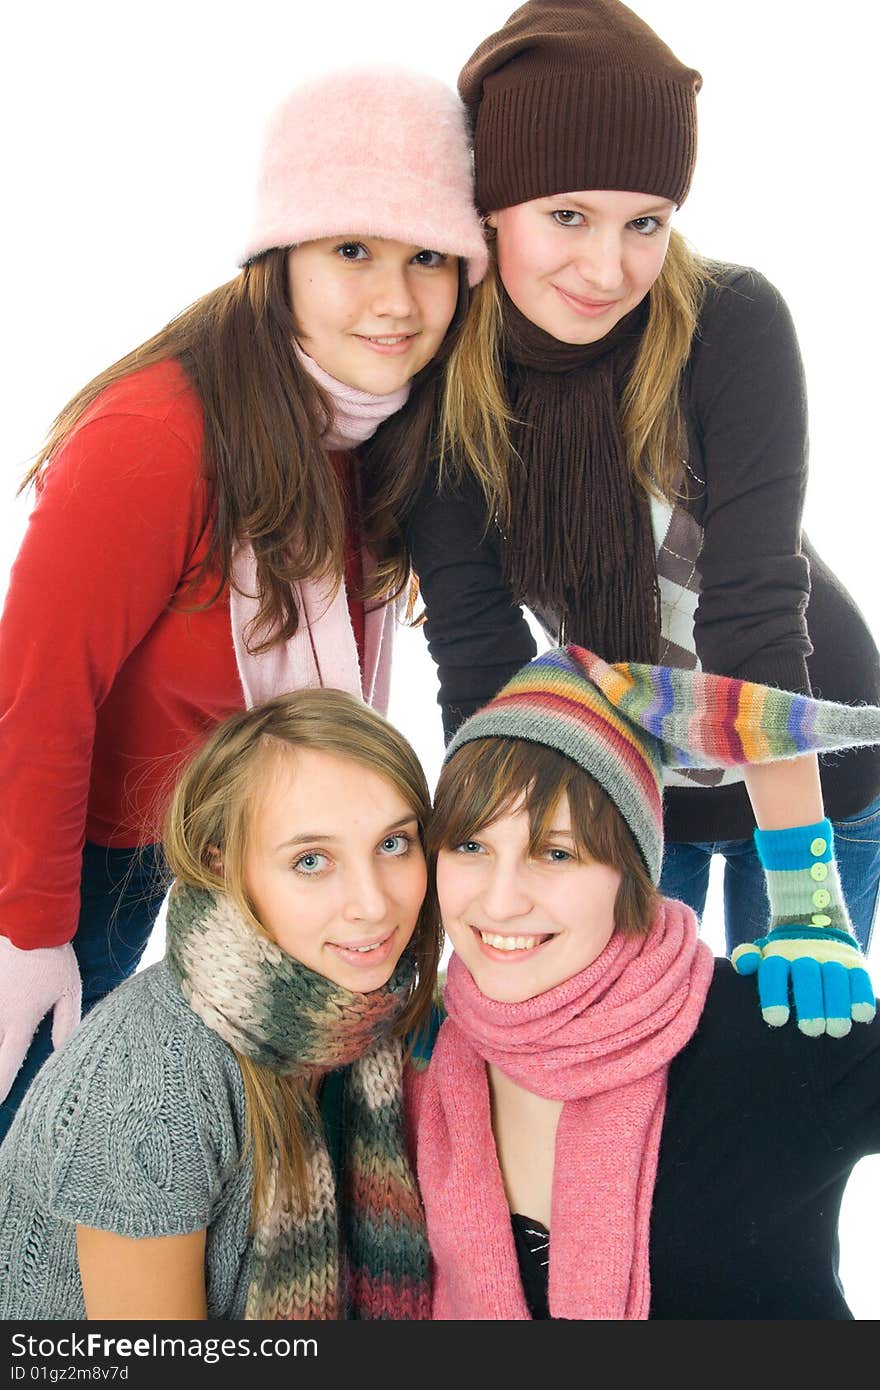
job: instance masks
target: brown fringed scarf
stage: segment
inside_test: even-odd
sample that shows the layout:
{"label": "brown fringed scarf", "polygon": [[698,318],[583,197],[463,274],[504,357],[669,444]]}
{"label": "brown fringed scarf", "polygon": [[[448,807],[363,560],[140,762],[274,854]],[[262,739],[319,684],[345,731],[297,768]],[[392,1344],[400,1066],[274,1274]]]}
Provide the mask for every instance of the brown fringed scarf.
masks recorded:
{"label": "brown fringed scarf", "polygon": [[659,655],[659,596],[649,500],[629,473],[620,416],[620,398],[647,319],[647,301],[639,305],[598,342],[586,345],[564,344],[530,322],[504,294],[505,374],[515,421],[511,440],[521,462],[512,461],[510,473],[511,514],[502,545],[503,570],[517,600],[525,603],[553,627],[558,623],[557,642],[584,645],[610,662],[628,660],[655,663]]}

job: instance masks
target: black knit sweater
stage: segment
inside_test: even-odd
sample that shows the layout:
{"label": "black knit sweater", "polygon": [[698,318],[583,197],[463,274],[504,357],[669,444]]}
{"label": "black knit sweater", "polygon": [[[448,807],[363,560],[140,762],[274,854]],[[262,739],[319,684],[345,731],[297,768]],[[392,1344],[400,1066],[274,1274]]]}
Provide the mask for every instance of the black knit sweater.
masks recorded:
{"label": "black knit sweater", "polygon": [[[870,1025],[854,1025],[846,1039],[807,1038],[792,1024],[772,1030],[762,1020],[753,981],[736,975],[728,961],[718,961],[698,1030],[670,1067],[650,1226],[651,1319],[847,1319],[852,1317],[837,1275],[839,1210],[847,1179],[859,1158],[880,1151],[880,1018]],[[546,1317],[547,1250],[530,1257],[522,1232],[516,1232],[523,1286],[534,1317]],[[589,1173],[589,1155],[584,1158],[585,1182]],[[552,1262],[553,1234],[550,1230],[549,1257]]]}
{"label": "black knit sweater", "polygon": [[[683,384],[683,411],[687,427],[692,494],[687,505],[702,529],[699,600],[693,629],[696,648],[703,669],[848,703],[880,703],[880,655],[858,607],[801,535],[801,516],[807,471],[807,414],[802,365],[791,317],[778,291],[754,270],[729,266],[706,295]],[[404,527],[426,608],[426,635],[438,672],[445,735],[449,739],[462,720],[493,696],[508,677],[536,653],[533,637],[503,578],[497,529],[486,526],[486,508],[475,484],[438,496],[430,478]],[[723,787],[670,787],[665,796],[665,835],[674,841],[698,841],[750,837],[755,821],[742,783]],[[826,813],[833,819],[858,812],[880,792],[880,747],[824,756],[820,765]]]}

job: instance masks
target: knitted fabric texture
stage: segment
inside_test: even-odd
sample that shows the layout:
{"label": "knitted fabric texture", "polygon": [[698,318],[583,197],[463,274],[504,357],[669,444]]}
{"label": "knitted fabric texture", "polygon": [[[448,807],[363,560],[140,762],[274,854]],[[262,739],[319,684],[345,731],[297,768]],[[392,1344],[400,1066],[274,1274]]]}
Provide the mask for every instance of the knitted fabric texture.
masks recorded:
{"label": "knitted fabric texture", "polygon": [[763,938],[736,946],[730,958],[740,974],[757,973],[763,1020],[775,1028],[787,1024],[793,1004],[799,1030],[810,1036],[846,1037],[854,1023],[870,1024],[876,1016],[876,998],[865,959],[856,940],[842,892],[834,856],[834,830],[828,818],[807,826],[754,832],[756,848],[766,876],[771,915],[769,930]]}
{"label": "knitted fabric texture", "polygon": [[504,573],[516,600],[551,618],[561,643],[570,642],[601,652],[607,660],[658,661],[660,638],[660,604],[650,508],[646,492],[632,487],[621,426],[620,397],[647,321],[647,304],[643,301],[596,343],[574,346],[555,339],[524,316],[504,292],[502,297],[505,375],[513,418],[511,445],[521,464],[510,471],[510,517],[502,535],[501,554]]}
{"label": "knitted fabric texture", "polygon": [[489,259],[473,198],[472,165],[464,109],[453,90],[433,77],[397,67],[373,66],[336,71],[299,86],[279,107],[269,122],[259,172],[251,228],[239,261],[241,265],[266,250],[336,235],[385,238],[465,258],[471,287],[483,279]]}
{"label": "knitted fabric texture", "polygon": [[486,1062],[533,1093],[564,1102],[557,1130],[552,1198],[549,1294],[551,1317],[571,1319],[647,1319],[650,1303],[649,1228],[669,1063],[691,1038],[702,1012],[713,971],[712,952],[697,939],[696,918],[683,904],[662,901],[647,936],[615,935],[592,965],[562,984],[524,1003],[499,1003],[485,998],[456,954],[450,960],[445,996],[448,1017],[440,1029],[419,1102],[417,1162],[435,1268],[434,1319],[527,1319],[529,1315],[520,1280],[509,1212],[493,1137]]}
{"label": "knitted fabric texture", "polygon": [[590,773],[612,799],[631,829],[653,880],[658,882],[663,852],[662,767],[713,767],[765,762],[880,742],[880,707],[831,703],[749,682],[700,672],[626,662],[610,665],[591,651],[571,645],[544,653],[525,666],[485,706],[462,725],[447,748],[447,761],[466,742],[486,737],[520,738],[557,749]]}
{"label": "knitted fabric texture", "polygon": [[[376,639],[371,648],[384,646],[383,680],[371,686],[368,669],[361,670],[344,586],[318,578],[301,582],[297,590],[302,621],[294,636],[255,653],[248,646],[259,612],[257,565],[252,545],[244,541],[233,553],[233,582],[230,586],[230,617],[234,648],[246,704],[250,707],[283,693],[319,684],[345,690],[384,712],[387,707],[387,688],[395,614],[394,606],[374,604],[365,615],[368,634]],[[294,343],[295,354],[305,371],[320,387],[331,408],[331,418],[321,442],[326,450],[352,450],[370,438],[384,421],[405,405],[409,395],[409,383],[389,394],[380,396],[361,391],[335,379]],[[365,574],[376,563],[365,547],[360,554]]]}
{"label": "knitted fabric texture", "polygon": [[311,971],[249,927],[229,897],[175,884],[166,914],[167,961],[192,1009],[232,1048],[272,1071],[305,1079],[320,1071],[351,1066],[346,1082],[344,1213],[337,1210],[332,1163],[317,1124],[309,1130],[309,1209],[305,1213],[292,1195],[279,1191],[276,1170],[254,1240],[253,1265],[246,1314],[247,1319],[417,1319],[429,1316],[428,1256],[422,1208],[404,1144],[401,1090],[402,1046],[388,1034],[410,996],[415,968],[410,952],[404,954],[387,986],[368,994],[352,992]]}
{"label": "knitted fabric texture", "polygon": [[770,929],[791,926],[831,927],[851,935],[852,925],[843,896],[834,853],[834,827],[826,818],[809,826],[770,831],[755,830],[754,839],[758,855],[765,872],[771,911]]}
{"label": "knitted fabric texture", "polygon": [[407,383],[393,392],[383,395],[376,395],[348,385],[333,377],[295,343],[294,348],[299,363],[329,400],[333,415],[321,442],[326,450],[353,450],[370,438],[385,420],[404,407],[409,396],[411,383]]}
{"label": "knitted fabric texture", "polygon": [[628,190],[668,198],[680,206],[688,193],[696,156],[696,95],[702,83],[699,73],[685,66],[642,20],[618,0],[530,0],[514,12],[501,28],[481,43],[460,73],[458,87],[474,121],[477,203],[485,213],[555,193],[602,189]]}
{"label": "knitted fabric texture", "polygon": [[246,1107],[241,1073],[233,1051],[190,1010],[163,960],[133,975],[90,1010],[62,1048],[40,1069],[16,1114],[0,1152],[0,1319],[86,1319],[76,1247],[77,1223],[138,1240],[181,1235],[206,1228],[205,1273],[208,1319],[243,1319],[253,1249],[249,1231],[253,1167],[248,1157],[241,1161]]}
{"label": "knitted fabric texture", "polygon": [[22,950],[4,936],[0,936],[0,1016],[5,1022],[0,1042],[0,1102],[6,1098],[25,1058],[35,1033],[45,1015],[52,1010],[52,1042],[55,1049],[61,1046],[80,1021],[82,987],[78,961],[70,943],[52,947]]}

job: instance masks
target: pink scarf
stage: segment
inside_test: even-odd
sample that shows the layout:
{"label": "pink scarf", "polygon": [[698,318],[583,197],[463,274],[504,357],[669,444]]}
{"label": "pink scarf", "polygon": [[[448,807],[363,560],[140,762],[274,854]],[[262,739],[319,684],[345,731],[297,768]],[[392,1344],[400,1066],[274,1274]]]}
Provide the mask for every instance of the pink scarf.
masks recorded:
{"label": "pink scarf", "polygon": [[[365,662],[361,672],[343,584],[333,593],[332,583],[315,579],[301,582],[296,589],[301,623],[294,637],[259,654],[249,652],[244,635],[258,612],[256,560],[250,543],[238,546],[233,558],[234,587],[230,588],[230,612],[234,647],[245,699],[249,707],[282,693],[305,687],[328,686],[349,691],[385,714],[389,696],[390,652],[396,613],[395,605],[376,603],[365,612]],[[402,408],[408,398],[409,384],[388,395],[375,396],[338,382],[295,344],[296,356],[305,370],[323,389],[333,405],[333,420],[322,441],[328,451],[351,450],[366,441],[390,415]],[[374,567],[373,556],[364,548],[362,554],[364,578],[367,582]]]}
{"label": "pink scarf", "polygon": [[557,1132],[551,1207],[549,1305],[552,1318],[614,1320],[647,1318],[650,1305],[649,1228],[669,1063],[691,1038],[702,1012],[714,965],[710,949],[697,939],[695,915],[681,904],[663,899],[647,937],[614,936],[594,964],[565,983],[526,1003],[506,1004],[486,1000],[457,956],[451,957],[445,993],[448,1017],[440,1029],[429,1067],[413,1079],[413,1111],[417,1132],[417,1164],[435,1270],[434,1319],[528,1320],[507,1202],[493,1136],[486,1062],[536,1094],[564,1101]]}

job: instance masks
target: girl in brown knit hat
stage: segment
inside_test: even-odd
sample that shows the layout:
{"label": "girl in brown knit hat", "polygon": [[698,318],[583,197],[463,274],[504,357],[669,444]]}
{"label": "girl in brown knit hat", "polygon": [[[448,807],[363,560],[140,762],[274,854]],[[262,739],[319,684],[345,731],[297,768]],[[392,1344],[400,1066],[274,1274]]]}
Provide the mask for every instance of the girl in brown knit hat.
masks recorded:
{"label": "girl in brown knit hat", "polygon": [[[536,650],[521,605],[537,615],[553,641],[576,641],[610,660],[642,660],[730,675],[848,703],[880,700],[880,656],[857,606],[800,533],[808,445],[802,365],[789,312],[775,288],[755,270],[710,262],[694,253],[670,223],[689,190],[695,159],[698,72],[682,63],[635,13],[615,0],[529,0],[475,50],[458,80],[473,121],[477,198],[490,238],[492,259],[452,363],[445,405],[446,452],[441,471],[412,506],[406,532],[427,609],[426,634],[438,668],[446,738]],[[864,748],[818,763],[815,754],[769,767],[668,773],[664,803],[666,850],[660,888],[703,913],[712,854],[724,854],[728,950],[780,926],[751,832],[799,830],[808,851],[827,812],[835,831],[840,876],[855,932],[853,953],[868,946],[880,881],[880,754]],[[809,927],[822,925],[824,885],[813,883]]]}

